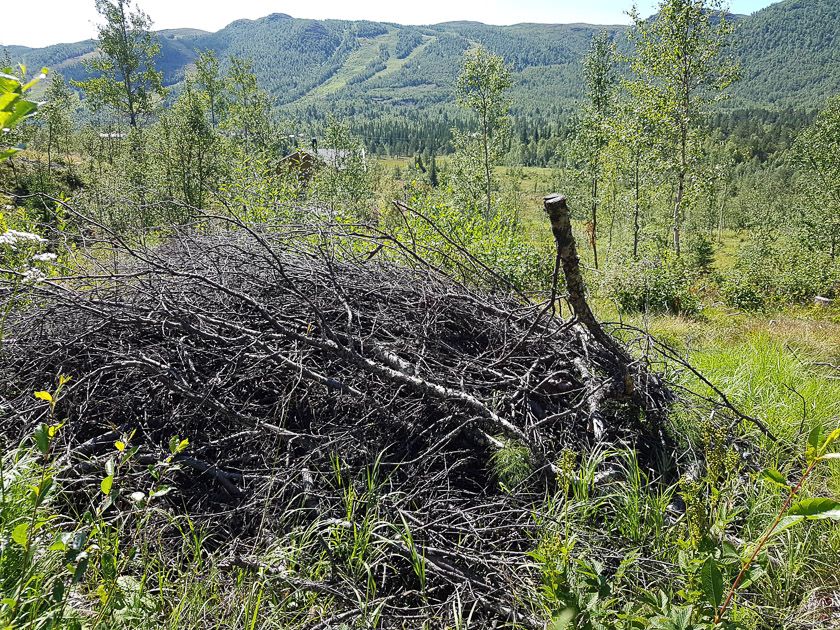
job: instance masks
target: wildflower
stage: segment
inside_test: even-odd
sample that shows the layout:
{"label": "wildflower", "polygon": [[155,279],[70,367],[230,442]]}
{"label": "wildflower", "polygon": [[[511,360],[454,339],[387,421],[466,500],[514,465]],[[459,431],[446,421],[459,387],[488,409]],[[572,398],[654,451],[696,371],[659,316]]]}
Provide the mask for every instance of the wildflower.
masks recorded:
{"label": "wildflower", "polygon": [[32,256],[32,261],[37,262],[41,262],[48,263],[53,262],[57,260],[57,255],[54,253],[43,253]]}
{"label": "wildflower", "polygon": [[0,235],[0,245],[8,245],[13,247],[20,241],[29,241],[39,243],[43,243],[47,240],[38,235],[33,233],[14,230],[8,230]]}
{"label": "wildflower", "polygon": [[44,273],[40,270],[35,268],[29,268],[24,272],[23,277],[23,281],[29,283],[36,283],[42,280],[46,277]]}

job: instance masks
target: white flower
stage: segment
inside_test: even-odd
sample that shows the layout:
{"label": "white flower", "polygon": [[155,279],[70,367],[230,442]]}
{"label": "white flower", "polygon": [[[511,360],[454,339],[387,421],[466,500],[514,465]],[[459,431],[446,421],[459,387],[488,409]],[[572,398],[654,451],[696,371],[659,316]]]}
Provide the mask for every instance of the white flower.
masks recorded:
{"label": "white flower", "polygon": [[20,241],[30,241],[38,243],[45,243],[46,239],[38,235],[33,233],[14,230],[8,230],[0,235],[0,245],[8,245],[13,247]]}
{"label": "white flower", "polygon": [[35,268],[29,268],[24,272],[23,277],[23,281],[29,283],[36,283],[42,280],[46,277],[44,273],[40,270]]}
{"label": "white flower", "polygon": [[43,253],[32,256],[32,261],[37,262],[49,263],[57,260],[57,255],[54,253]]}
{"label": "white flower", "polygon": [[45,243],[46,239],[36,234],[28,232],[24,232],[13,230],[9,230],[9,233],[16,237],[20,240],[25,240],[32,241],[40,243]]}

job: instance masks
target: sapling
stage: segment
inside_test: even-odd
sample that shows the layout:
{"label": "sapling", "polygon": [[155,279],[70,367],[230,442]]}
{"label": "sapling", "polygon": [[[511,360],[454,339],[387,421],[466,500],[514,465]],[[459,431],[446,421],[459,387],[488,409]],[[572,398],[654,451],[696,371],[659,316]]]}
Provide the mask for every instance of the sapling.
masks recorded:
{"label": "sapling", "polygon": [[713,567],[705,573],[710,578],[704,581],[704,589],[716,595],[712,598],[718,607],[714,619],[715,625],[721,621],[732,603],[736,592],[743,582],[750,568],[760,553],[774,536],[807,520],[840,520],[840,502],[829,498],[810,498],[793,503],[818,464],[823,461],[840,459],[840,452],[827,452],[831,445],[840,438],[840,427],[825,435],[822,425],[817,426],[809,434],[805,452],[805,466],[796,484],[791,487],[785,478],[778,470],[770,469],[762,471],[761,475],[763,479],[786,489],[787,496],[782,506],[772,523],[754,546],[724,598],[722,598],[722,579],[720,571]]}

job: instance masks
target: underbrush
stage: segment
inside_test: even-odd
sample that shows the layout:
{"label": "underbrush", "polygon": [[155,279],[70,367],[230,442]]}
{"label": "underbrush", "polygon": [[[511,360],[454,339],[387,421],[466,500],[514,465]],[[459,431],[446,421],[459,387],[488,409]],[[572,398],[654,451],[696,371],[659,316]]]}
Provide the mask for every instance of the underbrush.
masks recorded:
{"label": "underbrush", "polygon": [[[28,444],[4,458],[0,521],[0,582],[4,590],[0,619],[6,627],[49,628],[241,628],[390,627],[380,608],[368,606],[380,582],[369,566],[398,540],[409,552],[403,576],[423,593],[427,558],[415,550],[410,523],[386,521],[376,507],[389,486],[374,464],[361,475],[350,476],[336,457],[333,482],[343,490],[347,520],[316,519],[310,527],[277,533],[272,544],[234,541],[229,549],[197,530],[187,515],[173,516],[172,506],[156,508],[135,496],[128,501],[119,498],[119,480],[109,487],[103,475],[100,494],[82,516],[67,517],[60,484],[50,484],[53,452]],[[536,587],[527,580],[507,586],[517,590],[520,600],[555,628],[627,629],[796,628],[835,627],[840,610],[833,602],[840,584],[834,570],[840,542],[836,529],[820,521],[785,530],[753,554],[786,498],[777,485],[796,478],[803,456],[795,455],[781,467],[782,483],[726,455],[716,462],[714,439],[707,435],[706,454],[712,463],[700,478],[669,483],[641,465],[632,450],[567,453],[559,461],[558,491],[534,505],[529,550],[519,569],[524,574],[536,573]],[[475,605],[458,607],[458,597],[450,610],[418,609],[417,627],[474,628]],[[723,622],[712,620],[746,559],[754,555]],[[830,476],[824,466],[808,484],[807,496],[824,488]],[[336,604],[354,604],[345,624],[329,614]],[[341,588],[366,583],[366,588]]]}
{"label": "underbrush", "polygon": [[826,252],[811,247],[807,243],[789,236],[767,235],[759,233],[755,235],[741,247],[734,266],[721,282],[721,295],[726,304],[742,309],[753,310],[789,304],[801,304],[811,302],[816,295],[830,299],[837,297],[840,286],[840,262]]}

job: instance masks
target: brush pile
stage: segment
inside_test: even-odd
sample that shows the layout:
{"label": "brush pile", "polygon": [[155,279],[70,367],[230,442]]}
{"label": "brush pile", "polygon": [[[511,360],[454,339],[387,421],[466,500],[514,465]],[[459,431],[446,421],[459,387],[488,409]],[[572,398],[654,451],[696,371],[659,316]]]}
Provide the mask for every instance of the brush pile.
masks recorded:
{"label": "brush pile", "polygon": [[[54,390],[57,375],[71,376],[56,407],[62,421],[63,487],[80,502],[95,500],[98,475],[116,440],[134,431],[130,444],[140,447],[117,481],[123,496],[150,483],[144,465],[166,456],[171,437],[188,438],[190,447],[175,458],[181,467],[170,479],[177,489],[165,498],[171,509],[186,510],[229,550],[229,566],[270,572],[289,587],[330,603],[329,617],[311,619],[311,627],[330,627],[362,617],[358,594],[391,627],[415,626],[422,619],[446,620],[456,599],[474,610],[474,623],[515,622],[525,627],[544,627],[540,615],[512,595],[539,578],[521,568],[534,541],[530,506],[555,488],[563,454],[600,442],[635,445],[644,459],[666,446],[663,429],[671,394],[645,364],[574,317],[565,320],[552,313],[554,304],[534,304],[488,279],[486,292],[469,288],[425,262],[420,250],[371,231],[362,237],[350,227],[289,225],[258,229],[241,225],[231,229],[181,229],[152,246],[134,245],[113,236],[75,250],[77,274],[35,283],[26,295],[31,304],[8,315],[0,365],[0,430],[21,440],[45,419],[45,404],[32,398],[33,390]],[[302,542],[301,558],[280,557],[267,567],[242,554],[238,541],[280,542],[293,537]],[[502,460],[520,473],[504,478]]]}

